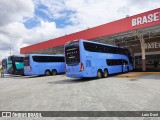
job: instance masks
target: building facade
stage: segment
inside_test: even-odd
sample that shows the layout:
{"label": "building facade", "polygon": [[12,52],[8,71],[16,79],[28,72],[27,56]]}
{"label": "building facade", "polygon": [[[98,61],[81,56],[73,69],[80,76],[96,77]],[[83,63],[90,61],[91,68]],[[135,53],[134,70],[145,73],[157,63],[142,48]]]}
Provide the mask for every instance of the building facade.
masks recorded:
{"label": "building facade", "polygon": [[145,64],[145,69],[160,69],[160,8],[158,8],[150,11],[132,16],[128,16],[125,18],[115,21],[91,28],[78,32],[67,35],[57,38],[25,47],[20,49],[20,53],[22,54],[39,53],[45,53],[50,54],[63,53],[63,47],[65,43],[69,41],[82,39],[95,41],[114,45],[127,47],[131,52],[134,59],[134,67],[137,69],[141,69]]}

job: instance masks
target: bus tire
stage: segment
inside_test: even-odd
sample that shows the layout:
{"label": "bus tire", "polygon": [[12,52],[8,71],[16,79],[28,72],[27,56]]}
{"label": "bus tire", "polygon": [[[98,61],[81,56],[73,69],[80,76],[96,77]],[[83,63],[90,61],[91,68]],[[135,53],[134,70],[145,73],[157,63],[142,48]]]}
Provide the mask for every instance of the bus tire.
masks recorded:
{"label": "bus tire", "polygon": [[50,70],[46,70],[45,73],[46,76],[49,76],[50,74]]}
{"label": "bus tire", "polygon": [[99,69],[97,72],[97,77],[98,79],[102,78],[102,70]]}
{"label": "bus tire", "polygon": [[57,74],[57,70],[55,69],[52,70],[52,75],[56,75]]}
{"label": "bus tire", "polygon": [[105,79],[108,75],[108,70],[106,69],[104,69],[103,76]]}

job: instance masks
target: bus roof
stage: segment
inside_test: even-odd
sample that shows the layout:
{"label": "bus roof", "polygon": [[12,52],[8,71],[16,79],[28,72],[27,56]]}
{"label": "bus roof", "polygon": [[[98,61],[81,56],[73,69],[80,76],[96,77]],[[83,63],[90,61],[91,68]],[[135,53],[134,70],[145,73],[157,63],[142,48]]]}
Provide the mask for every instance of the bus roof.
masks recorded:
{"label": "bus roof", "polygon": [[7,58],[3,58],[2,61],[5,60],[7,60]]}
{"label": "bus roof", "polygon": [[32,55],[39,56],[64,56],[64,54],[28,54],[25,56],[30,56],[28,55],[34,56]]}
{"label": "bus roof", "polygon": [[13,57],[24,57],[24,55],[10,55],[12,56],[8,56],[8,58]]}
{"label": "bus roof", "polygon": [[123,47],[112,45],[103,43],[97,42],[87,40],[79,39],[81,40],[77,40],[71,41],[67,43],[66,44],[70,43],[70,42],[79,41],[83,41],[87,42],[92,43],[103,45],[114,47],[126,49],[127,48]]}

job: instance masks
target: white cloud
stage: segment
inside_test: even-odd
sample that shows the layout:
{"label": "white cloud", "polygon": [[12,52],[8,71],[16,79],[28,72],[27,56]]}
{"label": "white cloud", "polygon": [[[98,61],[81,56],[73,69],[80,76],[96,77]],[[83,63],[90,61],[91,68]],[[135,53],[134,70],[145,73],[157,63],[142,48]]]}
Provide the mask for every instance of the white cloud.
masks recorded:
{"label": "white cloud", "polygon": [[[52,38],[60,36],[59,34],[60,32],[58,28],[57,30],[55,23],[53,22],[47,22],[41,21],[41,22],[40,26],[32,29],[26,29],[23,23],[17,22],[12,23],[4,26],[0,28],[0,32],[1,31],[3,31],[3,35],[2,32],[0,34],[0,49],[4,51],[9,51],[9,47],[11,46],[12,50],[12,54],[19,54],[19,51],[21,47],[25,47],[24,46],[33,44],[44,41],[45,40],[52,39]],[[8,53],[7,57],[9,55]]]}
{"label": "white cloud", "polygon": [[66,6],[65,5],[65,1],[63,0],[36,0],[35,3],[37,5],[38,5],[42,4],[48,8],[49,9],[45,10],[43,8],[43,12],[45,12],[48,16],[49,17],[53,19],[58,19],[62,17],[65,17],[66,15],[67,14],[63,11],[67,10]]}
{"label": "white cloud", "polygon": [[[65,17],[68,19],[67,21],[72,23],[74,25],[71,27],[80,26],[82,27],[80,28],[86,29],[87,27],[91,27],[99,25],[119,19],[126,17],[126,15],[132,15],[136,14],[150,10],[160,7],[160,1],[158,0],[153,0],[155,1],[149,0],[148,1],[142,0],[138,1],[138,2],[134,0],[123,0],[119,1],[115,0],[100,0],[102,1],[96,0],[50,0],[37,0],[39,1],[38,3],[44,4],[48,9],[48,10],[44,12],[50,16],[50,18],[57,19],[62,18],[60,17]],[[68,15],[66,12],[63,11],[68,11]],[[72,11],[72,13],[69,13],[69,11]]]}
{"label": "white cloud", "polygon": [[[0,59],[1,59],[6,56],[8,56],[10,52],[9,51],[9,46],[12,46],[13,53],[14,53],[18,54],[20,46],[17,46],[21,43],[23,36],[22,38],[24,29],[22,26],[23,26],[22,22],[26,20],[29,17],[33,17],[34,15],[34,5],[32,0],[28,0],[24,2],[25,1],[19,0],[0,0],[0,54]],[[21,38],[21,42],[20,40]]]}
{"label": "white cloud", "polygon": [[33,0],[26,0],[25,2],[22,0],[0,0],[0,26],[5,25],[11,22],[21,21],[21,22],[23,21],[25,17],[31,17],[35,14],[33,14],[34,10],[34,5],[32,1]]}
{"label": "white cloud", "polygon": [[56,26],[55,22],[49,22],[41,21],[40,27],[39,25],[38,27],[31,29],[27,30],[26,33],[25,39],[24,43],[29,44],[31,44],[44,41],[45,40],[51,39],[56,37],[60,36],[60,29],[57,29]]}
{"label": "white cloud", "polygon": [[[82,30],[87,28],[96,26],[123,18],[127,15],[133,15],[160,7],[160,0],[139,0],[138,2],[134,0],[123,0],[119,1],[115,0],[62,0],[29,0],[25,1],[21,0],[1,0],[0,3],[0,50],[1,54],[0,55],[0,59],[4,57],[9,55],[9,46],[12,46],[12,54],[19,54],[20,48],[26,46],[40,42],[50,39],[68,34]],[[67,23],[68,22],[73,24],[67,25],[63,28],[57,28],[56,23],[54,22],[49,22],[43,18],[43,20],[39,18],[40,22],[40,25],[32,29],[28,29],[24,26],[23,22],[28,18],[32,18],[36,16],[34,12],[35,8],[42,3],[48,9],[43,9],[43,12],[47,14],[49,18],[55,19],[57,20],[61,18],[68,18],[63,22]]]}

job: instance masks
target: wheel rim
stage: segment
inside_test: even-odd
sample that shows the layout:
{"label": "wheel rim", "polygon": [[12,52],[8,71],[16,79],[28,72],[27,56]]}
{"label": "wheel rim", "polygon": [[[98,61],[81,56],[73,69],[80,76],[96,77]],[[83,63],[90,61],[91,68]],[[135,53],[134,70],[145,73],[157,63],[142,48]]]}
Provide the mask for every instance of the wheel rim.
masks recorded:
{"label": "wheel rim", "polygon": [[53,75],[56,75],[56,71],[54,69],[52,72]]}
{"label": "wheel rim", "polygon": [[46,71],[46,75],[49,76],[50,74],[50,72],[48,71]]}
{"label": "wheel rim", "polygon": [[101,78],[102,76],[101,72],[99,71],[98,70],[97,77],[97,78]]}
{"label": "wheel rim", "polygon": [[104,73],[104,77],[107,77],[108,75],[107,71],[105,69]]}

